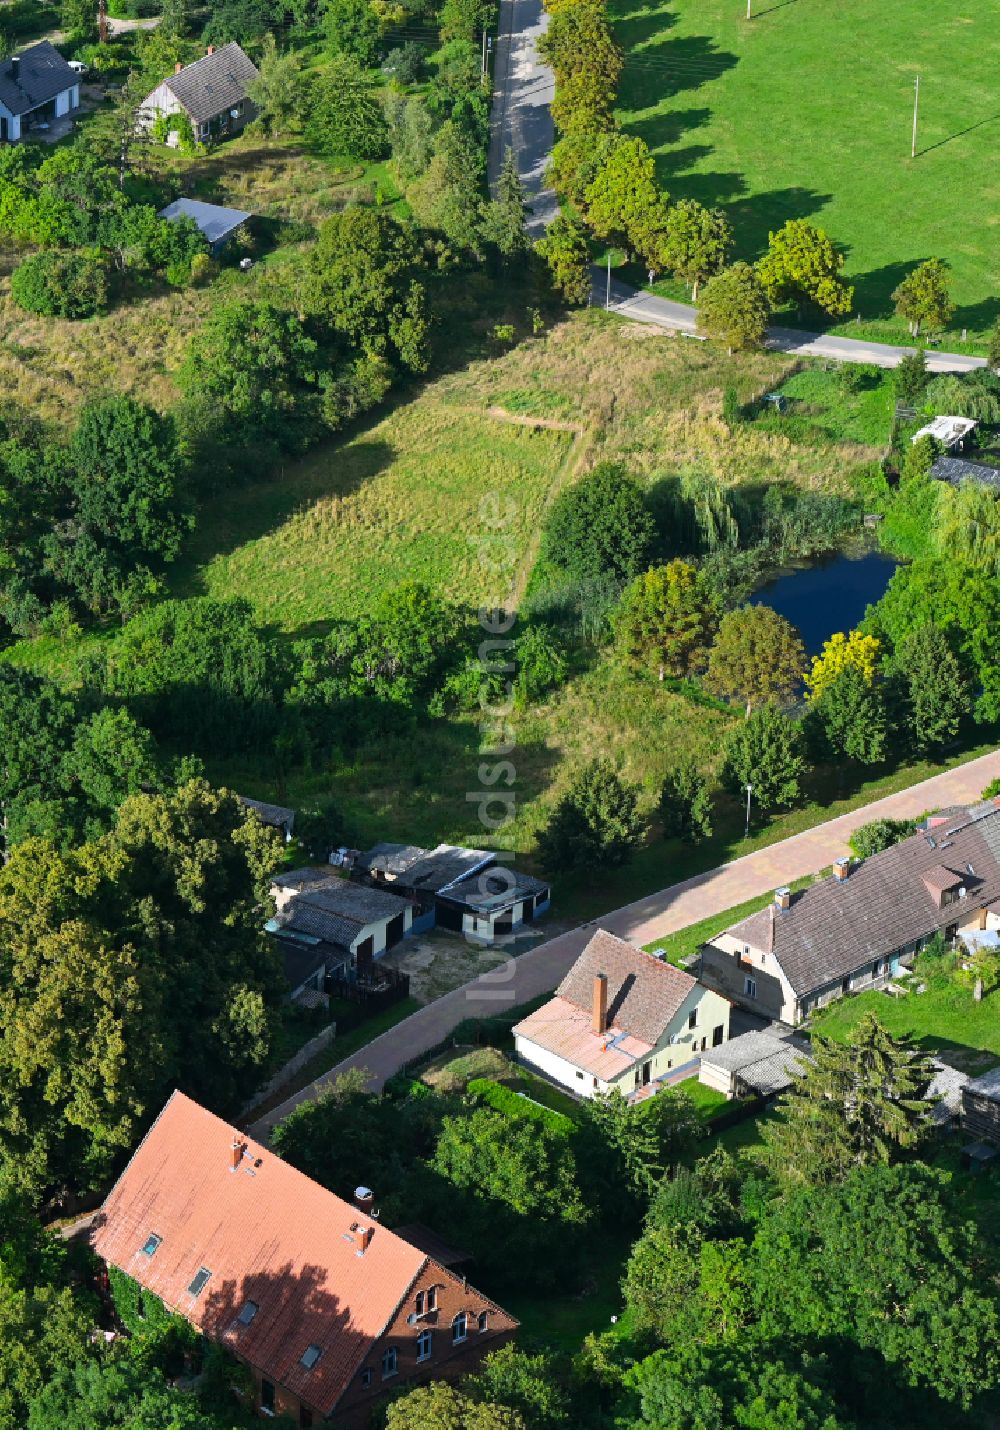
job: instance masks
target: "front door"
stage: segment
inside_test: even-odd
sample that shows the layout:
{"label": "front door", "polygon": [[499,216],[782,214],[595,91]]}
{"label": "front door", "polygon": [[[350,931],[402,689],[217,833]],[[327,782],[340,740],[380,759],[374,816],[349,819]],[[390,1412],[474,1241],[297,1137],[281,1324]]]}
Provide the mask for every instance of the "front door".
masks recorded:
{"label": "front door", "polygon": [[373,962],[374,942],[373,936],[368,936],[359,943],[356,950],[356,965],[357,975],[359,979],[367,977],[370,973]]}
{"label": "front door", "polygon": [[651,1062],[645,1062],[642,1067],[642,1083],[644,1086],[649,1084],[651,1079]]}

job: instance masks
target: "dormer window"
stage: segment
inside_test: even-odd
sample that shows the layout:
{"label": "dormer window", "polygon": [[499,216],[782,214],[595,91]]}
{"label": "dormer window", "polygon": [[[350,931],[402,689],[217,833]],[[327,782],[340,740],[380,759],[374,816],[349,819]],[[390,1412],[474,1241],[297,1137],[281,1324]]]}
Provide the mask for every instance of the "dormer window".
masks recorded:
{"label": "dormer window", "polygon": [[208,1282],[212,1274],[208,1268],[201,1267],[188,1287],[188,1294],[194,1297],[198,1296]]}
{"label": "dormer window", "polygon": [[149,1258],[153,1257],[161,1244],[162,1238],[156,1234],[151,1234],[147,1239],[141,1249],[142,1254]]}
{"label": "dormer window", "polygon": [[315,1344],[310,1344],[304,1352],[300,1360],[300,1364],[306,1369],[311,1370],[317,1363],[321,1356],[322,1352],[321,1348]]}

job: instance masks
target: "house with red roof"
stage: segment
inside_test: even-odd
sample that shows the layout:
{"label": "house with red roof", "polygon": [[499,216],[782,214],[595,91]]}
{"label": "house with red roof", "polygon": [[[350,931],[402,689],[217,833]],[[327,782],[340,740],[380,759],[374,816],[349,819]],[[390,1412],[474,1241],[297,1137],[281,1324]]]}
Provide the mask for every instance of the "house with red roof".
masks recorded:
{"label": "house with red roof", "polygon": [[97,1254],[250,1368],[261,1413],[290,1415],[303,1428],[332,1419],[348,1429],[368,1425],[374,1402],[398,1384],[459,1375],[511,1338],[518,1323],[465,1279],[379,1222],[371,1193],[361,1188],[355,1206],[336,1196],[181,1093],[175,1091],[138,1148],[96,1217],[91,1240]]}
{"label": "house with red roof", "polygon": [[675,966],[603,930],[598,930],[559,986],[554,997],[514,1027],[515,1052],[521,1061],[576,1095],[586,1098],[617,1087],[627,1098],[648,1095],[643,1090],[697,1070],[699,1053],[724,1042],[729,1036],[730,1001]]}

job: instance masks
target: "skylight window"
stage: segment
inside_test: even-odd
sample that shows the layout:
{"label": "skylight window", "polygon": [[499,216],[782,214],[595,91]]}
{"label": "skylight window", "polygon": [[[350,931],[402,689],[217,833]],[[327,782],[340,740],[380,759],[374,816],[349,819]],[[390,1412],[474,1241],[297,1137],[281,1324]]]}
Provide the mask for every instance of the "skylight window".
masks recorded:
{"label": "skylight window", "polygon": [[259,1308],[257,1304],[251,1300],[247,1300],[243,1306],[237,1318],[240,1325],[249,1326],[255,1318]]}
{"label": "skylight window", "polygon": [[310,1344],[302,1355],[300,1363],[305,1369],[312,1369],[318,1361],[322,1353],[321,1348],[314,1344]]}
{"label": "skylight window", "polygon": [[144,1244],[141,1250],[144,1255],[151,1258],[156,1252],[161,1244],[162,1238],[156,1234],[151,1234]]}
{"label": "skylight window", "polygon": [[188,1293],[193,1296],[197,1297],[205,1287],[211,1276],[211,1271],[205,1267],[201,1267],[188,1287]]}

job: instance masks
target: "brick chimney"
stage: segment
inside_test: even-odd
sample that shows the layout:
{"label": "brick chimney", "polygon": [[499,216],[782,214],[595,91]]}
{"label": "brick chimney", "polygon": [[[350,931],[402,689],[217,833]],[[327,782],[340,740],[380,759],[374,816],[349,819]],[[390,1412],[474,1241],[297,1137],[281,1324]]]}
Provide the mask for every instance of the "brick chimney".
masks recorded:
{"label": "brick chimney", "polygon": [[844,856],[835,861],[833,867],[833,872],[835,880],[839,882],[844,882],[849,878],[851,863],[850,857]]}
{"label": "brick chimney", "polygon": [[608,983],[607,976],[603,974],[598,974],[594,976],[592,1002],[593,1032],[599,1036],[605,1033],[607,1026],[607,999]]}
{"label": "brick chimney", "polygon": [[246,1148],[246,1143],[238,1138],[234,1138],[231,1146],[230,1155],[230,1170],[234,1171],[238,1169],[242,1161]]}
{"label": "brick chimney", "polygon": [[783,886],[775,890],[774,899],[774,906],[779,910],[786,910],[790,907],[791,895],[791,889],[787,886]]}
{"label": "brick chimney", "polygon": [[175,74],[181,73],[184,67],[183,63],[178,60],[175,64]]}
{"label": "brick chimney", "polygon": [[212,55],[215,51],[214,45],[209,45],[206,50],[206,55]]}
{"label": "brick chimney", "polygon": [[359,1254],[363,1255],[367,1250],[371,1243],[374,1233],[374,1227],[368,1226],[360,1229],[358,1235]]}
{"label": "brick chimney", "polygon": [[376,1217],[377,1213],[374,1208],[374,1192],[366,1186],[362,1185],[356,1188],[354,1194],[354,1203],[360,1211],[369,1216]]}

